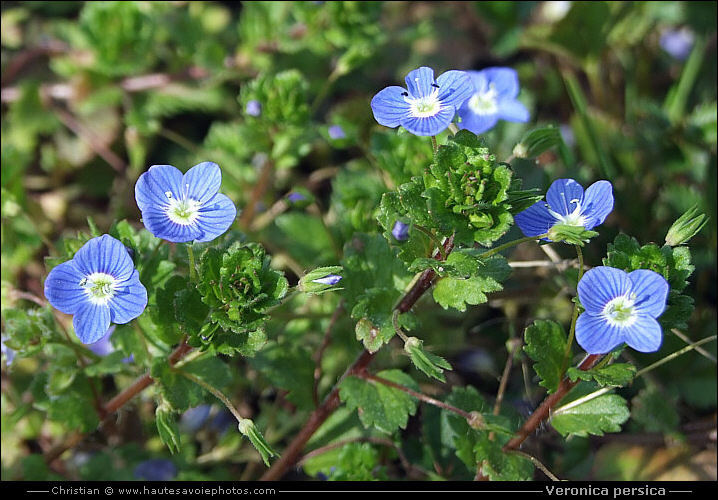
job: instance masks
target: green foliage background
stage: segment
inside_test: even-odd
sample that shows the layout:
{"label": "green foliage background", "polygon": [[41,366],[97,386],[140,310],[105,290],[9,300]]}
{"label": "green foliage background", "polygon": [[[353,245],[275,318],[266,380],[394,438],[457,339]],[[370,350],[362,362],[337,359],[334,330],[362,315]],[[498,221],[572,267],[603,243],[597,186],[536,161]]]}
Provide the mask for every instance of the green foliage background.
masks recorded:
{"label": "green foliage background", "polygon": [[[506,65],[518,70],[522,100],[532,113],[528,124],[502,122],[483,136],[500,162],[507,158],[529,128],[552,125],[562,133],[560,144],[531,159],[511,162],[525,189],[545,189],[557,178],[572,177],[584,185],[606,178],[614,184],[615,209],[583,254],[587,264],[622,266],[625,252],[658,254],[669,226],[695,203],[710,221],[691,241],[692,278],[680,288],[695,301],[691,317],[671,316],[690,343],[716,333],[716,3],[712,2],[2,2],[2,328],[23,331],[24,356],[2,371],[2,479],[131,479],[133,466],[147,458],[172,457],[182,479],[257,479],[263,471],[262,459],[240,434],[208,428],[182,432],[182,450],[171,456],[156,433],[154,399],[144,393],[129,411],[74,449],[61,470],[38,459],[66,432],[94,430],[98,416],[79,410],[83,395],[99,390],[108,399],[142,373],[116,356],[86,375],[102,374],[99,386],[63,377],[63,367],[76,365],[77,352],[68,346],[53,346],[50,359],[27,355],[56,320],[44,305],[43,282],[49,268],[93,228],[117,231],[141,245],[144,237],[134,197],[134,182],[151,164],[171,164],[184,171],[200,161],[216,161],[223,171],[222,189],[240,210],[235,239],[260,243],[269,255],[262,277],[281,270],[292,287],[311,268],[341,264],[353,278],[342,292],[290,297],[272,313],[264,331],[249,329],[251,357],[217,358],[218,367],[196,366],[193,373],[227,391],[280,454],[317,402],[361,351],[353,323],[375,304],[397,300],[381,289],[383,279],[400,291],[413,277],[400,266],[425,253],[428,243],[419,232],[390,260],[376,241],[390,229],[381,197],[422,173],[433,157],[430,141],[376,125],[368,101],[386,85],[401,85],[408,70],[430,65],[437,73]],[[455,303],[448,278],[407,322],[406,327],[420,326],[423,341],[452,365],[444,385],[421,374],[406,378],[411,362],[388,349],[380,352],[375,365],[387,379],[418,389],[417,381],[466,409],[489,405],[484,397],[495,394],[511,342],[536,320],[570,321],[573,271],[560,274],[541,267],[515,268],[500,292]],[[697,461],[715,424],[716,396],[715,341],[651,371],[649,384],[642,380],[624,389],[633,411],[618,445],[608,434],[560,441],[555,430],[538,435],[527,449],[559,477],[575,479],[649,479],[673,477],[677,470],[633,469],[627,456],[665,454],[684,464],[686,479],[708,479]],[[297,478],[314,478],[335,466],[335,479],[472,479],[454,471],[488,443],[475,442],[472,450],[446,451],[467,423],[381,385],[363,394],[347,379],[345,403],[310,441],[312,450],[339,440],[350,443],[307,459]],[[525,356],[518,355],[504,397],[518,422],[543,396]],[[674,59],[659,46],[663,31],[684,27],[696,35],[693,50],[685,61]],[[636,365],[647,366],[688,342],[668,331],[660,354],[626,353]],[[184,409],[204,402],[222,408],[210,394],[191,389],[158,397],[176,401]],[[508,254],[509,261],[547,260],[536,244],[523,244]],[[174,290],[171,268],[146,270],[158,292]],[[288,205],[286,194],[301,188],[312,197],[307,207]],[[139,340],[128,327],[116,342],[120,352]],[[519,461],[494,466],[531,477]],[[253,99],[263,104],[261,117],[247,115],[245,107]],[[337,319],[332,315],[345,299],[359,304]],[[373,401],[385,404],[370,414],[350,410]],[[574,258],[569,247],[554,245],[557,260]],[[341,125],[346,137],[335,139],[328,134],[331,125]],[[557,430],[572,428],[571,415],[562,415]],[[376,260],[361,264],[366,247],[376,252]],[[433,424],[442,426],[442,436],[422,434]],[[390,314],[375,320],[393,333]],[[154,362],[153,375],[169,376],[166,367]],[[72,385],[74,397],[49,397]],[[160,332],[170,345],[177,332]],[[156,309],[154,319],[173,313]],[[187,304],[200,304],[187,293]]]}

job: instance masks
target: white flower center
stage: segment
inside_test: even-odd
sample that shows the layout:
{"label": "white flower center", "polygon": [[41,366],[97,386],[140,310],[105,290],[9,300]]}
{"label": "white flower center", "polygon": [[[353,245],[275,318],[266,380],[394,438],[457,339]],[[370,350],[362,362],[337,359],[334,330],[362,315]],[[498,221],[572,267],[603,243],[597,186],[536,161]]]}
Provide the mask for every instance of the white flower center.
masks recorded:
{"label": "white flower center", "polygon": [[[167,215],[172,222],[185,226],[194,224],[199,215],[199,209],[201,208],[201,204],[196,200],[190,198],[176,199],[168,190],[165,194],[168,199],[168,204],[166,210]],[[186,185],[186,189],[190,186]]]}
{"label": "white flower center", "polygon": [[86,294],[89,300],[94,304],[104,305],[114,297],[117,284],[116,278],[109,274],[101,272],[94,272],[80,281],[80,286],[84,288]]}
{"label": "white flower center", "polygon": [[469,99],[468,104],[473,113],[482,116],[496,114],[498,110],[497,94],[494,83],[490,83],[487,88],[485,88],[473,94],[473,96]]}
{"label": "white flower center", "polygon": [[636,321],[637,316],[634,312],[636,297],[636,293],[632,293],[617,297],[611,300],[605,305],[601,314],[607,321],[611,325],[625,327],[632,325]]}
{"label": "white flower center", "polygon": [[547,206],[549,214],[558,220],[559,224],[578,227],[585,227],[586,217],[582,213],[582,208],[579,199],[572,199],[569,203],[569,205],[573,204],[577,205],[571,213],[564,215],[559,214]]}
{"label": "white flower center", "polygon": [[410,112],[412,117],[419,118],[435,116],[442,108],[441,103],[438,98],[438,88],[434,88],[434,90],[427,96],[416,98],[404,96],[404,100],[410,105]]}

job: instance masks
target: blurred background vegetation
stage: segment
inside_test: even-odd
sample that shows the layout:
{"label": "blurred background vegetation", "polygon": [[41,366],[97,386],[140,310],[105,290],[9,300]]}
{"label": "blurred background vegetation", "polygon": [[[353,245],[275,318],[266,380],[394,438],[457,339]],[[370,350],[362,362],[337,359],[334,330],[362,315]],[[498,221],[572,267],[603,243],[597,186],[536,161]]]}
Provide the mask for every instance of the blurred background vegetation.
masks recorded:
{"label": "blurred background vegetation", "polygon": [[[614,183],[615,209],[586,250],[586,263],[597,265],[619,232],[660,246],[671,223],[695,203],[711,222],[690,242],[695,270],[688,289],[697,307],[682,336],[666,335],[662,356],[716,332],[716,2],[86,2],[2,2],[2,293],[3,325],[9,308],[29,309],[43,303],[44,258],[62,255],[62,239],[88,231],[88,216],[103,233],[120,218],[141,227],[134,197],[134,181],[152,164],[171,164],[183,170],[202,161],[214,161],[223,169],[222,191],[242,210],[235,228],[262,243],[293,284],[307,268],[337,264],[343,244],[357,231],[380,231],[374,216],[381,194],[421,171],[431,158],[430,142],[377,126],[368,103],[386,85],[402,85],[405,74],[422,65],[437,71],[507,66],[518,70],[522,100],[532,113],[530,124],[501,123],[484,136],[500,160],[507,158],[529,127],[551,125],[559,128],[566,143],[532,160],[512,163],[525,186],[546,189],[556,178],[571,177],[586,185],[603,178]],[[643,406],[620,437],[584,438],[562,445],[547,431],[534,451],[560,477],[610,479],[715,479],[716,343],[710,343],[704,355],[693,352],[651,372],[653,384],[633,388]],[[431,344],[454,365],[450,383],[473,385],[485,394],[494,394],[506,355],[506,335],[519,335],[531,317],[569,318],[572,306],[560,275],[536,268],[518,268],[502,293],[488,305],[457,314],[428,305],[422,318]],[[43,369],[40,361],[26,358],[2,369],[2,479],[57,477],[37,463],[35,452],[46,449],[62,430],[45,426],[28,401],[32,372]],[[118,479],[132,476],[115,462],[130,464],[164,454],[149,430],[138,432],[130,426],[103,442],[115,444],[114,456],[97,438],[79,449],[69,477]],[[251,449],[238,456],[239,438],[219,438],[221,446],[195,432],[196,443],[174,459],[182,478],[252,478],[262,472]],[[250,412],[274,403],[288,420],[265,433],[280,453],[304,418],[271,387],[278,382],[254,376],[277,350],[251,361],[235,360],[237,370],[248,378],[237,385]],[[359,349],[348,317],[335,327],[348,333],[329,350],[338,374]],[[282,200],[298,186],[309,190],[317,201],[305,210],[293,210]],[[509,396],[530,406],[538,402],[539,394],[528,393],[518,370]],[[517,247],[513,260],[546,259],[534,244]],[[245,106],[254,99],[263,104],[261,116],[248,115]],[[630,353],[642,367],[659,357]],[[557,248],[557,258],[572,258],[571,248]],[[308,323],[297,323],[293,335],[310,330]],[[276,329],[287,334],[280,310]],[[329,133],[338,124],[344,137]]]}

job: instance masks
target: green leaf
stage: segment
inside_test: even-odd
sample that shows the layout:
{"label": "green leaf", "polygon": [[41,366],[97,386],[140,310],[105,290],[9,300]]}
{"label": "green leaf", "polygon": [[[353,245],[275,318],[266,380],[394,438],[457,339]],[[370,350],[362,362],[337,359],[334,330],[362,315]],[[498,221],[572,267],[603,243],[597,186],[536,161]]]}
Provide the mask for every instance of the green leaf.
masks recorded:
{"label": "green leaf", "polygon": [[538,128],[528,131],[514,148],[513,153],[517,158],[534,158],[540,155],[544,152],[563,143],[560,129],[552,125]]}
{"label": "green leaf", "polygon": [[590,370],[580,370],[574,367],[569,368],[566,373],[571,381],[575,381],[579,379],[585,381],[594,380],[599,386],[620,387],[627,386],[634,378],[636,371],[635,366],[627,363],[616,363],[604,367]]}
{"label": "green leaf", "polygon": [[273,343],[269,344],[253,358],[249,360],[251,366],[269,379],[273,386],[288,391],[286,399],[302,409],[312,409],[313,403],[314,363],[310,352],[302,346],[290,344]]}
{"label": "green leaf", "polygon": [[405,343],[404,349],[410,356],[412,363],[421,371],[429,377],[434,378],[442,382],[446,382],[443,373],[444,370],[451,370],[451,365],[443,358],[425,350],[423,342],[415,337],[409,337]]}
{"label": "green leaf", "polygon": [[238,429],[243,435],[247,437],[260,454],[262,457],[263,461],[266,466],[270,466],[269,459],[270,457],[278,456],[277,452],[272,448],[256,427],[252,420],[248,419],[243,419],[238,425]]}
{"label": "green leaf", "polygon": [[[400,428],[405,428],[408,421],[408,417],[416,412],[417,406],[416,399],[399,389],[374,381],[370,381],[354,376],[344,378],[340,385],[340,397],[350,410],[357,409],[362,423],[367,429],[373,427],[386,434],[392,434]],[[399,370],[392,369],[379,372],[377,376],[415,391],[419,390],[418,384],[408,375]]]}
{"label": "green leaf", "polygon": [[523,348],[527,355],[535,362],[533,367],[540,379],[539,385],[546,388],[550,394],[558,389],[563,374],[566,349],[567,337],[562,327],[558,323],[547,320],[537,320],[525,330],[525,344]]}
{"label": "green leaf", "polygon": [[158,357],[153,359],[150,373],[156,384],[163,399],[170,408],[175,411],[182,412],[201,403],[203,398],[203,389],[193,382],[184,377],[168,364],[167,359]]}
{"label": "green leaf", "polygon": [[501,448],[501,444],[495,440],[490,439],[488,433],[482,433],[475,445],[473,450],[482,473],[493,481],[528,481],[533,479],[534,466],[530,459],[518,454],[509,452],[504,452]]}
{"label": "green leaf", "polygon": [[569,403],[555,410],[550,421],[551,425],[563,436],[572,435],[583,436],[594,435],[601,436],[606,432],[620,432],[622,424],[628,420],[631,414],[623,397],[613,394],[606,394],[591,398],[587,397]]}
{"label": "green leaf", "polygon": [[663,391],[658,389],[654,386],[649,386],[638,393],[631,401],[631,415],[632,419],[641,425],[646,432],[661,432],[667,434],[671,434],[675,432],[680,421],[680,417],[677,411],[677,402],[675,397],[670,397]]}
{"label": "green leaf", "polygon": [[156,424],[159,436],[163,444],[165,444],[172,454],[180,452],[181,444],[180,432],[175,415],[175,411],[173,411],[169,404],[163,401],[157,407],[155,412]]}
{"label": "green leaf", "polygon": [[349,443],[342,447],[337,455],[336,460],[329,472],[327,480],[332,481],[366,481],[387,480],[386,467],[379,465],[379,454],[375,448],[369,443],[358,443]]}
{"label": "green leaf", "polygon": [[487,293],[503,290],[501,283],[510,275],[511,269],[503,256],[496,255],[484,260],[476,260],[476,270],[467,278],[451,277],[451,273],[458,275],[471,270],[467,265],[467,257],[458,252],[455,258],[453,251],[446,260],[447,267],[452,266],[448,272],[449,276],[441,278],[434,287],[433,294],[434,299],[445,309],[451,307],[463,312],[467,305],[476,305],[488,301]]}

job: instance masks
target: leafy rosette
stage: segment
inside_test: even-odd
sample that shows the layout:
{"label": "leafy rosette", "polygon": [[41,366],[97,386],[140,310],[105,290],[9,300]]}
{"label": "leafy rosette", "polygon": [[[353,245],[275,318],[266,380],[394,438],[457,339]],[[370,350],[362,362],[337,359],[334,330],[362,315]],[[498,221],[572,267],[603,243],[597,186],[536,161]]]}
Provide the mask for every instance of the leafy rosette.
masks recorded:
{"label": "leafy rosette", "polygon": [[432,165],[425,171],[423,178],[415,177],[409,182],[399,187],[397,191],[384,196],[380,221],[388,230],[399,217],[407,217],[417,224],[435,230],[444,237],[454,234],[456,243],[471,244],[475,241],[488,247],[509,230],[513,222],[513,215],[525,209],[539,199],[533,191],[520,191],[521,181],[515,178],[509,165],[498,163],[489,150],[475,134],[462,130],[437,150]]}
{"label": "leafy rosette", "polygon": [[266,255],[264,248],[255,243],[242,244],[238,242],[226,249],[216,248],[208,248],[200,258],[200,282],[197,288],[201,296],[201,301],[209,308],[208,321],[190,341],[192,345],[212,346],[220,352],[229,353],[237,351],[250,356],[264,343],[265,337],[263,328],[267,317],[268,309],[279,304],[288,291],[288,283],[283,274],[270,268],[270,257]]}

